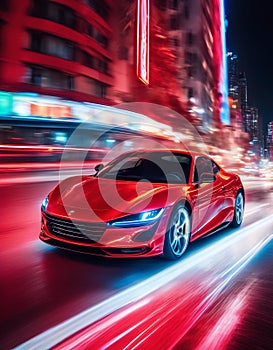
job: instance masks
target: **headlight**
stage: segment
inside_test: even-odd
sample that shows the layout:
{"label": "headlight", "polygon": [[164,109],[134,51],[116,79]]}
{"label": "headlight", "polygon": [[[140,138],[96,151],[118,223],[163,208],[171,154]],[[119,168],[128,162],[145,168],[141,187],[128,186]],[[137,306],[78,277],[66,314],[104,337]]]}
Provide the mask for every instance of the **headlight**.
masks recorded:
{"label": "headlight", "polygon": [[160,218],[164,210],[164,208],[160,208],[162,209],[157,209],[149,211],[142,212],[137,214],[133,214],[119,219],[113,220],[108,222],[108,226],[109,225],[117,227],[129,227],[142,226],[146,225],[151,224]]}
{"label": "headlight", "polygon": [[43,201],[41,207],[42,210],[45,211],[46,211],[48,203],[48,197],[46,197]]}

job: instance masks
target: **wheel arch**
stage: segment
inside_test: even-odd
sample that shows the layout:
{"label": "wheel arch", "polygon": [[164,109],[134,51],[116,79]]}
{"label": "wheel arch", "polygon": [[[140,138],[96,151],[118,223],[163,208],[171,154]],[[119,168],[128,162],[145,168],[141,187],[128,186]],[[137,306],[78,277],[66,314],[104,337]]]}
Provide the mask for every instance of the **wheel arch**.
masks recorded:
{"label": "wheel arch", "polygon": [[243,187],[239,187],[236,192],[235,195],[235,199],[238,193],[242,193],[244,201],[245,204],[245,192]]}
{"label": "wheel arch", "polygon": [[186,207],[188,210],[191,217],[192,212],[192,208],[190,202],[186,199],[184,200],[179,200],[178,203],[177,201],[173,207],[172,211],[176,209],[178,205],[182,205]]}

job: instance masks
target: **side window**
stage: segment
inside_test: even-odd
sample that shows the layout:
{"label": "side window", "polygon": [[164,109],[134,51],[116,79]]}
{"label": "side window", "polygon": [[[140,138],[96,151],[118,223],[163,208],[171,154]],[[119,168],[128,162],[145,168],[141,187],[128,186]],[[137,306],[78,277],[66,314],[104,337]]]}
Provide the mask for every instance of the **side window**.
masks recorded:
{"label": "side window", "polygon": [[220,172],[220,168],[217,164],[212,161],[211,164],[212,162],[213,174],[216,175]]}
{"label": "side window", "polygon": [[[219,169],[217,165],[209,159],[205,157],[198,157],[196,160],[195,164],[194,173],[194,182],[199,182],[199,180],[201,177],[203,173],[208,173],[212,175],[215,175],[219,170],[218,169]],[[215,168],[216,166],[217,170],[218,171],[216,173],[213,171],[216,171]]]}

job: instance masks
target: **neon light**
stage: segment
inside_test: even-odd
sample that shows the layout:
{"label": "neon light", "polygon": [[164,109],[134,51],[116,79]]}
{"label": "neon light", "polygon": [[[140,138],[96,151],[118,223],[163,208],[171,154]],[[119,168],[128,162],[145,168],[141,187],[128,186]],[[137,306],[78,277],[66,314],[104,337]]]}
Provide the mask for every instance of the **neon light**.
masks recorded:
{"label": "neon light", "polygon": [[[130,217],[125,217],[111,222],[110,225],[120,227],[129,227],[147,225],[155,222],[162,214],[164,210],[164,208],[160,208],[162,209],[159,209],[143,212],[139,214],[135,214],[128,216]],[[136,219],[132,219],[132,215],[134,218]]]}
{"label": "neon light", "polygon": [[138,0],[137,15],[137,76],[144,84],[149,85],[149,0]]}
{"label": "neon light", "polygon": [[61,118],[72,118],[72,112],[70,107],[62,105],[52,105],[40,103],[36,103],[30,102],[30,114],[36,116],[48,117],[60,119]]}
{"label": "neon light", "polygon": [[221,41],[222,47],[222,62],[221,69],[220,82],[220,87],[222,95],[222,104],[220,112],[221,120],[223,124],[230,124],[229,110],[228,99],[228,86],[227,65],[226,44],[226,38],[225,34],[226,30],[225,25],[225,17],[224,4],[224,0],[221,0],[219,4],[220,8],[220,21],[221,29],[222,43]]}
{"label": "neon light", "polygon": [[223,124],[230,124],[229,112],[228,95],[227,67],[227,62],[225,34],[225,27],[224,0],[214,0],[213,5],[214,8],[213,13],[213,36],[214,42],[213,46],[214,52],[213,58],[214,64],[214,82],[215,86],[214,103],[215,113],[217,121]]}

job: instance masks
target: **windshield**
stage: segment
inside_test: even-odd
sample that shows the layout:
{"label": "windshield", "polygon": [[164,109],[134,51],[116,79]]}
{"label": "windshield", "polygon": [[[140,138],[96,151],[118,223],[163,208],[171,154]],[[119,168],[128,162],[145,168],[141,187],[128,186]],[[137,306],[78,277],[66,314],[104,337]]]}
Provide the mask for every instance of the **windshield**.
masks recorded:
{"label": "windshield", "polygon": [[191,157],[185,154],[168,152],[133,152],[128,154],[122,155],[112,161],[96,175],[101,178],[132,181],[147,180],[153,183],[179,183],[184,184],[188,183],[191,163]]}

